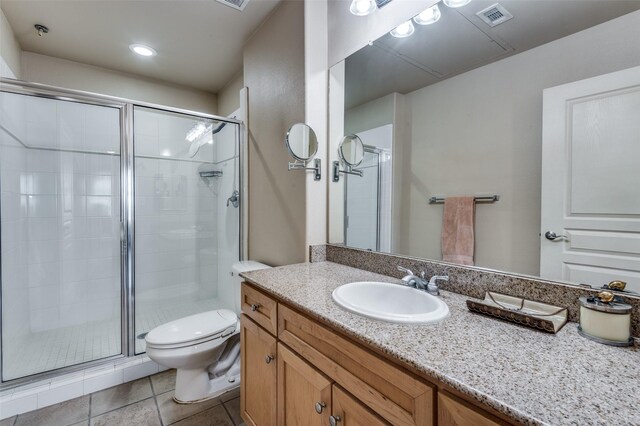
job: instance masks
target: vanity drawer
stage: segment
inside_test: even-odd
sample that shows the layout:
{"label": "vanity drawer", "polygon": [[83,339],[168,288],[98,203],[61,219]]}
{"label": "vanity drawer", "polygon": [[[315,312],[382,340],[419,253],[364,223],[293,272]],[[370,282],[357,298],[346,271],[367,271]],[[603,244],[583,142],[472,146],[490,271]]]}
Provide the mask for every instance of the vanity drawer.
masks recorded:
{"label": "vanity drawer", "polygon": [[242,283],[241,294],[241,307],[242,313],[246,315],[266,330],[275,336],[277,332],[277,302],[269,296],[245,283]]}
{"label": "vanity drawer", "polygon": [[339,335],[285,306],[280,303],[279,308],[278,335],[279,339],[375,412],[393,425],[418,425],[422,426],[434,424],[434,406],[435,390],[433,386],[427,384],[364,348]]}
{"label": "vanity drawer", "polygon": [[463,426],[467,425],[484,426],[493,426],[508,425],[510,424],[500,420],[466,402],[443,391],[438,391],[438,426]]}

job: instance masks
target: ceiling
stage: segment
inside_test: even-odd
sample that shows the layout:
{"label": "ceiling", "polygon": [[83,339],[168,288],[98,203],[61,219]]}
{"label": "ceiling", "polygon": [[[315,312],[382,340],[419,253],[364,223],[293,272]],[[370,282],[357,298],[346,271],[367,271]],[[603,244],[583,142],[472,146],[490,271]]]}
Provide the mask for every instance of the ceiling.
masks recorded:
{"label": "ceiling", "polygon": [[475,68],[552,41],[640,9],[640,0],[628,1],[606,0],[601,1],[543,0],[498,0],[515,18],[492,28],[474,14],[495,4],[496,0],[474,0],[468,5],[454,10],[438,3],[443,16],[437,23],[427,26],[416,25],[415,33],[411,37],[400,39],[386,35],[347,58],[345,66],[345,107],[349,109],[393,92],[407,93]]}
{"label": "ceiling", "polygon": [[[251,0],[242,12],[213,0],[196,1],[188,0],[138,1],[66,0],[62,1],[16,0],[2,0],[2,8],[23,50],[152,78],[215,93],[219,91],[242,68],[242,47],[251,35],[281,0]],[[145,44],[155,49],[159,55],[149,58],[140,57],[131,52],[128,46],[133,43]],[[42,37],[37,36],[33,24],[45,24],[51,31]]]}

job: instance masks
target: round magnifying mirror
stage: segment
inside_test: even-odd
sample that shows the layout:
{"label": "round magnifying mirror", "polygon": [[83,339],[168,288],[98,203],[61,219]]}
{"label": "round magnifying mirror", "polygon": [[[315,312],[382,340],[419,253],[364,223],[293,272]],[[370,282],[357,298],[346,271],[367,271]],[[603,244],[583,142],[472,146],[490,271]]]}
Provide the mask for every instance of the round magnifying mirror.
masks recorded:
{"label": "round magnifying mirror", "polygon": [[287,133],[285,143],[290,154],[297,160],[306,162],[313,158],[317,152],[318,148],[318,141],[315,133],[311,127],[302,123],[293,124]]}
{"label": "round magnifying mirror", "polygon": [[340,143],[338,151],[340,157],[343,162],[352,167],[358,166],[362,162],[364,155],[364,146],[362,140],[356,135],[349,135],[344,137]]}

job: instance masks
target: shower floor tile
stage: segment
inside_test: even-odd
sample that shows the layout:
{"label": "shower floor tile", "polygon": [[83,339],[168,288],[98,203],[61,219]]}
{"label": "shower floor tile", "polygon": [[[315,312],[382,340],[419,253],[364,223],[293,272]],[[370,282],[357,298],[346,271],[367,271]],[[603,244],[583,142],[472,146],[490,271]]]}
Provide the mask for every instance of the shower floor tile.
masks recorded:
{"label": "shower floor tile", "polygon": [[112,356],[121,353],[120,328],[120,322],[96,322],[87,324],[33,333],[24,337],[4,340],[3,355],[3,380],[9,380],[18,378]]}
{"label": "shower floor tile", "polygon": [[[10,380],[112,356],[121,354],[121,325],[119,320],[108,322],[96,322],[34,333],[27,336],[4,341],[3,354],[3,380]],[[136,336],[147,332],[159,325],[182,317],[210,310],[221,309],[222,305],[216,298],[201,300],[178,303],[144,303],[136,309]],[[145,351],[144,337],[135,339],[135,352],[140,353]]]}

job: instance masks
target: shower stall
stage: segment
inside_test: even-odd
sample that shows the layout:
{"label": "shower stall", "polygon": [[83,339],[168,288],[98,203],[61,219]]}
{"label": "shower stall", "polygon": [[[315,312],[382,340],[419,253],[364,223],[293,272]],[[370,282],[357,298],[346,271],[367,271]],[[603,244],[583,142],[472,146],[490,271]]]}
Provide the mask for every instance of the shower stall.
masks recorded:
{"label": "shower stall", "polygon": [[240,121],[98,95],[3,79],[0,85],[0,178],[1,376],[3,385],[18,384],[119,358],[144,353],[144,335],[157,325],[188,315],[235,305],[230,275],[231,265],[242,257],[242,151]]}

